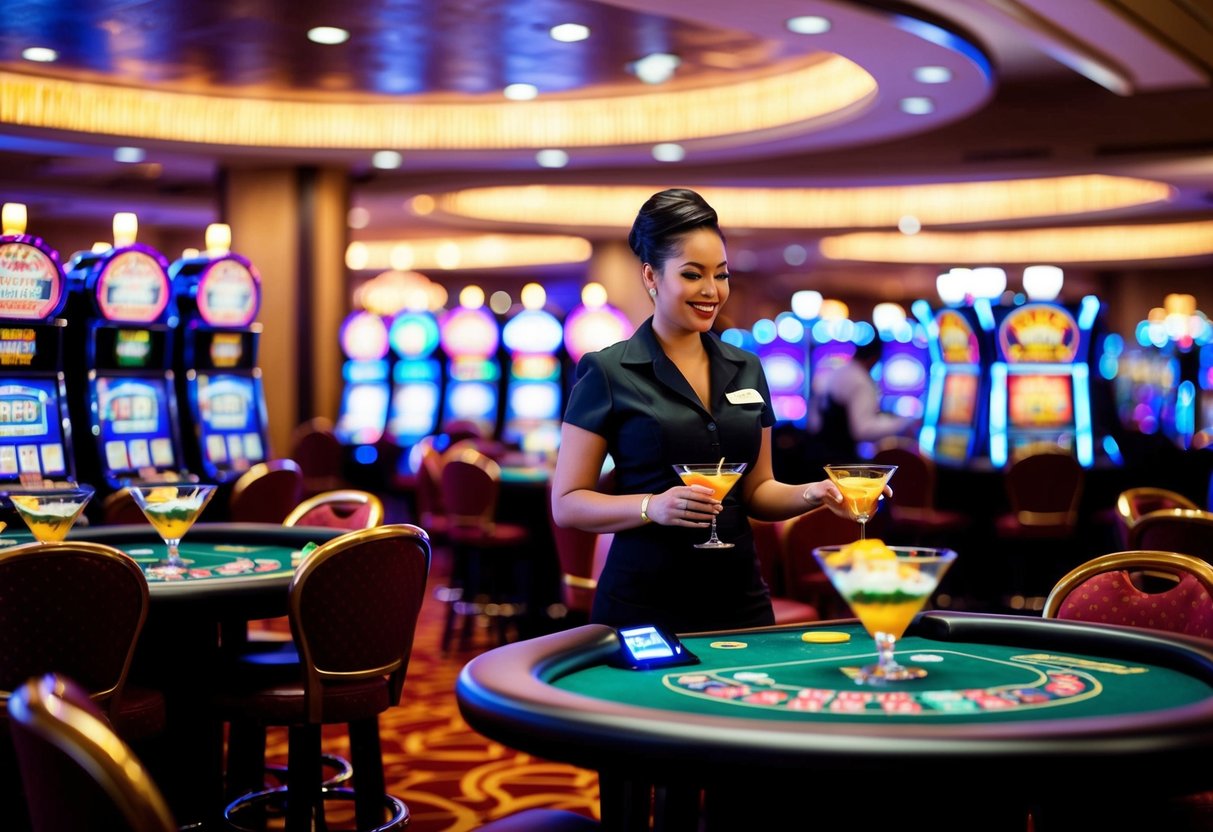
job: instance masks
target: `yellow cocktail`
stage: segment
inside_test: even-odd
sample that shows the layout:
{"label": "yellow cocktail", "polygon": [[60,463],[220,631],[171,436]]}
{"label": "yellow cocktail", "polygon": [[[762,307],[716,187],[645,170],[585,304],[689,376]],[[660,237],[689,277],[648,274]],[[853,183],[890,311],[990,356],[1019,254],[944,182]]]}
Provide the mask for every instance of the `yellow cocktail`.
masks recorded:
{"label": "yellow cocktail", "polygon": [[183,569],[187,566],[179,553],[179,541],[190,529],[215,493],[216,486],[192,484],[178,485],[171,485],[131,487],[130,492],[146,518],[165,542],[167,547],[167,556],[163,565]]}
{"label": "yellow cocktail", "polygon": [[828,465],[823,468],[841,492],[846,510],[860,525],[861,539],[866,538],[866,524],[876,512],[880,499],[889,480],[898,467],[894,465],[860,464]]}
{"label": "yellow cocktail", "polygon": [[923,609],[956,556],[953,550],[888,546],[878,539],[867,539],[843,546],[828,546],[815,549],[814,554],[834,586],[875,641],[878,653],[878,664],[861,669],[858,682],[899,681],[924,677],[927,673],[920,668],[902,666],[895,661],[893,651],[896,640],[901,637],[915,616]]}
{"label": "yellow cocktail", "polygon": [[83,485],[78,487],[39,490],[22,493],[9,493],[9,499],[36,539],[41,542],[56,542],[63,541],[82,511],[94,494],[92,486]]}
{"label": "yellow cocktail", "polygon": [[[713,464],[677,464],[673,466],[683,483],[688,486],[701,485],[712,489],[714,500],[722,501],[736,484],[747,467],[747,463],[726,463],[722,460]],[[720,540],[717,535],[716,517],[714,513],[711,518],[711,533],[709,539],[703,543],[695,544],[695,548],[733,548],[733,543]]]}

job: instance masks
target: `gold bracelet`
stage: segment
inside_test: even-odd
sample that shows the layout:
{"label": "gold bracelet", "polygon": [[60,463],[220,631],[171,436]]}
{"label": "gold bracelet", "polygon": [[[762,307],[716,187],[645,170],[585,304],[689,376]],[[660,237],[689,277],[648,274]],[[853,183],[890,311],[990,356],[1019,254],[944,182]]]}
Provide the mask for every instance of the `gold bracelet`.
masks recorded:
{"label": "gold bracelet", "polygon": [[651,518],[648,516],[647,511],[650,501],[653,495],[651,494],[646,494],[642,500],[640,508],[640,515],[642,522],[646,524],[652,522]]}

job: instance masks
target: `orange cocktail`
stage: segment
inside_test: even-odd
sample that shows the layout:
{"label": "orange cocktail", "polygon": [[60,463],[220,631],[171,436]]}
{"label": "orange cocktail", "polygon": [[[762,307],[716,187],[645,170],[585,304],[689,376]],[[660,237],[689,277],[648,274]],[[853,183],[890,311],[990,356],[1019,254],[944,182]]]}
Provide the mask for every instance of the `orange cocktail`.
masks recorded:
{"label": "orange cocktail", "polygon": [[166,557],[162,565],[177,570],[185,570],[186,564],[179,552],[180,540],[190,529],[216,492],[216,485],[186,484],[136,486],[130,489],[131,494],[149,522],[165,542],[167,549]]}
{"label": "orange cocktail", "polygon": [[[722,459],[718,463],[700,464],[677,464],[673,466],[685,486],[701,485],[712,489],[714,500],[722,501],[736,484],[747,467],[747,463],[727,463]],[[717,535],[716,515],[711,516],[711,531],[709,539],[705,543],[694,544],[696,548],[732,548],[735,544],[720,540]]]}
{"label": "orange cocktail", "polygon": [[741,472],[725,470],[720,473],[704,473],[696,471],[680,471],[680,476],[684,484],[689,486],[698,485],[706,486],[712,489],[714,498],[718,500],[723,500],[741,476]]}
{"label": "orange cocktail", "polygon": [[889,480],[898,467],[894,465],[856,463],[850,464],[823,466],[826,473],[842,494],[844,506],[848,512],[860,525],[860,538],[866,538],[866,524],[876,512],[879,501]]}

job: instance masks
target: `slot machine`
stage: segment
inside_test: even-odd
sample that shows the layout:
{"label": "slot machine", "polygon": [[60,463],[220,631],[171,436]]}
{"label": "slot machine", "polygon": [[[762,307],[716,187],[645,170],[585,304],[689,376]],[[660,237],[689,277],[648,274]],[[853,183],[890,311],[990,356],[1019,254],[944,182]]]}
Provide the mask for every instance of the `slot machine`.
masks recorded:
{"label": "slot machine", "polygon": [[379,456],[376,445],[385,435],[391,396],[390,381],[390,348],[387,324],[381,316],[365,310],[359,310],[348,315],[339,329],[339,342],[346,359],[342,366],[343,387],[339,414],[333,431],[346,450],[351,466],[351,480],[365,481],[359,474],[371,475]]}
{"label": "slot machine", "polygon": [[174,363],[183,443],[187,466],[218,485],[235,480],[250,467],[268,459],[268,421],[258,352],[262,326],[254,321],[261,306],[261,281],[256,268],[245,258],[230,251],[230,228],[218,223],[207,228],[205,254],[175,261],[169,269],[181,322]]}
{"label": "slot machine", "polygon": [[504,419],[501,434],[501,441],[519,446],[525,451],[552,453],[558,448],[564,397],[562,363],[559,353],[564,337],[563,325],[557,317],[545,309],[546,293],[542,286],[533,282],[523,287],[521,294],[522,308],[502,328],[502,340],[510,357],[506,383]]}
{"label": "slot machine", "polygon": [[906,320],[890,330],[879,330],[883,345],[877,381],[881,392],[881,410],[916,419],[923,419],[929,378],[930,354],[926,330],[921,323]]}
{"label": "slot machine", "polygon": [[762,364],[772,399],[772,407],[777,425],[805,428],[807,422],[809,387],[808,335],[802,321],[791,312],[781,312],[774,320],[764,319],[757,322],[752,329],[754,349]]}
{"label": "slot machine", "polygon": [[[606,289],[598,282],[589,282],[582,288],[580,304],[565,317],[563,342],[566,355],[573,368],[585,353],[599,350],[630,337],[634,331],[634,326],[623,312],[608,302]],[[567,386],[572,386],[574,373],[566,373]]]}
{"label": "slot machine", "polygon": [[63,365],[65,320],[59,316],[68,299],[68,288],[58,252],[47,245],[42,238],[26,234],[26,206],[9,202],[3,206],[3,234],[0,238],[0,487],[11,485],[38,486],[48,480],[75,481],[75,467],[71,444],[72,435]]}
{"label": "slot machine", "polygon": [[1019,450],[1038,443],[1070,450],[1085,468],[1094,465],[1095,447],[1091,418],[1089,353],[1092,331],[1098,319],[1101,303],[1093,296],[1087,296],[1076,306],[1040,301],[996,309],[996,353],[990,369],[989,419],[991,463],[1002,467]]}
{"label": "slot machine", "polygon": [[178,319],[165,257],[153,248],[135,242],[138,222],[133,214],[119,213],[114,217],[114,246],[106,250],[76,253],[66,268],[69,284],[67,343],[69,353],[80,360],[65,363],[71,419],[81,437],[76,449],[80,478],[94,485],[99,494],[136,484],[193,479],[183,460],[172,362],[174,333]]}
{"label": "slot machine", "polygon": [[448,359],[447,380],[443,403],[443,421],[447,423],[457,420],[473,422],[484,438],[496,438],[500,407],[501,366],[497,356],[500,339],[500,328],[493,313],[484,307],[483,290],[469,285],[460,294],[459,305],[443,314],[439,322],[441,346]]}
{"label": "slot machine", "polygon": [[395,357],[392,372],[392,389],[386,432],[407,457],[408,450],[423,437],[435,433],[439,425],[443,377],[441,362],[437,356],[440,339],[437,318],[425,308],[404,309],[394,316],[388,328],[388,340]]}
{"label": "slot machine", "polygon": [[988,302],[980,301],[972,307],[944,308],[932,314],[925,301],[914,303],[913,311],[926,328],[930,355],[930,369],[923,425],[919,440],[922,451],[944,465],[965,466],[985,454],[988,406],[990,339],[993,328],[993,315]]}

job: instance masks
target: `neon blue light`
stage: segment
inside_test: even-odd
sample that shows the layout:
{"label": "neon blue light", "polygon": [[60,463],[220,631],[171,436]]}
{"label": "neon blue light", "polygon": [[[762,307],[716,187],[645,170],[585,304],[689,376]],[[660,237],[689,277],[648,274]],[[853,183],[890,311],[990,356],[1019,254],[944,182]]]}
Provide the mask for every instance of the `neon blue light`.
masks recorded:
{"label": "neon blue light", "polygon": [[803,342],[805,335],[804,323],[790,312],[782,312],[776,318],[776,327],[779,337],[785,341],[794,344]]}
{"label": "neon blue light", "polygon": [[1195,385],[1189,380],[1185,380],[1178,386],[1175,411],[1175,419],[1176,431],[1183,440],[1185,447],[1189,446],[1195,429],[1195,412],[1196,390]]}
{"label": "neon blue light", "polygon": [[995,327],[994,317],[989,299],[982,298],[975,301],[973,305],[973,309],[977,315],[979,324],[984,331],[989,332],[993,331]]}
{"label": "neon blue light", "polygon": [[1103,348],[1104,353],[1118,358],[1123,353],[1124,347],[1124,340],[1122,336],[1117,333],[1111,333],[1104,337]]}
{"label": "neon blue light", "polygon": [[721,333],[721,340],[733,346],[744,349],[744,339],[740,330],[736,328],[728,328]]}
{"label": "neon blue light", "polygon": [[1150,325],[1148,321],[1143,320],[1136,325],[1135,332],[1135,337],[1140,346],[1147,347],[1151,346],[1151,340],[1149,334],[1149,329]]}
{"label": "neon blue light", "polygon": [[911,305],[911,313],[929,330],[934,320],[929,303],[923,299],[915,300]]}
{"label": "neon blue light", "polygon": [[1104,451],[1107,456],[1113,463],[1118,465],[1123,464],[1123,457],[1117,441],[1110,435],[1104,436],[1102,442]]}
{"label": "neon blue light", "polygon": [[1119,368],[1119,362],[1115,355],[1105,354],[1100,357],[1098,364],[1101,377],[1107,380],[1113,380],[1118,376]]}
{"label": "neon blue light", "polygon": [[1089,369],[1084,363],[1072,366],[1072,372],[1075,406],[1076,440],[1076,455],[1080,464],[1085,467],[1089,467],[1093,464],[1094,458],[1089,391]]}
{"label": "neon blue light", "polygon": [[1093,295],[1087,295],[1081,299],[1078,320],[1079,328],[1084,331],[1090,330],[1094,323],[1098,314],[1100,307],[1100,303],[1097,297]]}
{"label": "neon blue light", "polygon": [[359,445],[354,448],[353,453],[355,459],[359,464],[368,465],[375,463],[378,458],[378,451],[374,445]]}
{"label": "neon blue light", "polygon": [[858,345],[863,345],[872,341],[876,336],[876,332],[874,327],[866,321],[854,322],[854,330],[850,340],[852,340]]}
{"label": "neon blue light", "polygon": [[769,319],[764,318],[756,322],[751,330],[754,338],[759,345],[771,343],[777,336],[777,330],[774,322]]}
{"label": "neon blue light", "polygon": [[999,467],[1005,465],[1008,459],[1007,416],[1007,364],[1003,362],[993,362],[990,369],[991,375],[991,390],[989,419],[990,427],[990,456],[992,464]]}

